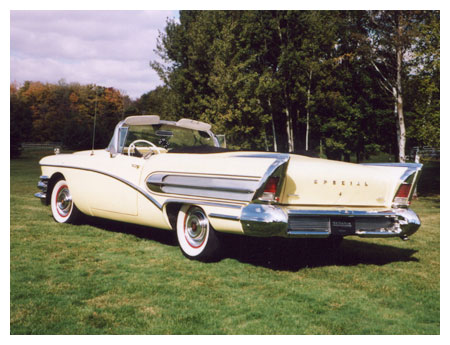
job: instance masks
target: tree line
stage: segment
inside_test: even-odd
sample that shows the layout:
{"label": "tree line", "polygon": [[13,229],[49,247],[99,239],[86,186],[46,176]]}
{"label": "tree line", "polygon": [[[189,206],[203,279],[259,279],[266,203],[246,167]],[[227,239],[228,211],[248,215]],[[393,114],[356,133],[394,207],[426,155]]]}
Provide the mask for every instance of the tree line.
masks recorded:
{"label": "tree line", "polygon": [[230,148],[302,153],[321,152],[329,158],[349,160],[353,153],[358,161],[380,151],[395,153],[400,161],[405,160],[405,152],[412,146],[440,146],[440,15],[438,11],[181,11],[179,21],[169,20],[159,38],[156,50],[163,62],[151,61],[149,66],[158,72],[164,84],[133,101],[117,89],[93,85],[67,84],[63,80],[56,84],[27,81],[21,86],[11,84],[11,156],[23,141],[58,141],[70,149],[89,149],[92,145],[92,131],[96,114],[95,147],[106,147],[116,123],[128,115],[139,114],[159,114],[163,119],[174,120],[186,117],[211,123],[216,134],[225,134]]}
{"label": "tree line", "polygon": [[171,99],[170,112],[212,123],[216,132],[225,133],[231,146],[247,149],[262,149],[288,152],[323,151],[329,158],[349,160],[352,153],[358,160],[379,150],[394,153],[403,162],[407,146],[424,145],[439,146],[440,20],[439,11],[181,11],[179,21],[169,20],[164,31],[160,33],[157,50],[162,62],[151,61],[151,65],[159,74]]}
{"label": "tree line", "polygon": [[92,84],[84,85],[77,83],[66,83],[63,79],[56,83],[44,83],[37,81],[26,81],[21,85],[10,83],[10,157],[19,157],[21,150],[21,143],[26,142],[40,143],[51,142],[58,142],[67,150],[82,150],[91,149],[95,122],[95,148],[105,148],[112,136],[115,125],[127,116],[145,114],[159,114],[163,118],[169,120],[177,120],[182,118],[171,112],[171,103],[166,87],[159,87],[146,93],[134,101],[123,92],[115,88]]}
{"label": "tree line", "polygon": [[124,105],[127,101],[119,91],[113,88],[107,88],[94,85],[82,85],[75,83],[68,84],[63,81],[56,84],[26,81],[21,87],[13,83],[10,87],[10,115],[11,123],[10,136],[12,157],[20,155],[20,144],[25,141],[40,142],[61,142],[67,149],[88,149],[92,144],[92,134],[94,122],[94,116],[97,112],[95,147],[106,147],[111,137],[113,128],[122,117],[124,112]]}

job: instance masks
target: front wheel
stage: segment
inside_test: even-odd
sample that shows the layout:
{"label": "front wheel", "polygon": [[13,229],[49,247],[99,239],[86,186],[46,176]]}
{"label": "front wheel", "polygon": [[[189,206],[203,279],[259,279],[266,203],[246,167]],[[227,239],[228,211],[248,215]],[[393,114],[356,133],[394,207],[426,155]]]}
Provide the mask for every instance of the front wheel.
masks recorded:
{"label": "front wheel", "polygon": [[57,181],[53,188],[51,196],[51,208],[53,217],[57,223],[70,223],[74,224],[80,219],[81,213],[73,202],[67,182],[62,179]]}
{"label": "front wheel", "polygon": [[177,224],[177,236],[181,251],[189,259],[204,261],[212,261],[218,259],[220,254],[220,243],[218,237],[218,233],[212,228],[204,211],[199,207],[191,205],[183,205],[178,213]]}

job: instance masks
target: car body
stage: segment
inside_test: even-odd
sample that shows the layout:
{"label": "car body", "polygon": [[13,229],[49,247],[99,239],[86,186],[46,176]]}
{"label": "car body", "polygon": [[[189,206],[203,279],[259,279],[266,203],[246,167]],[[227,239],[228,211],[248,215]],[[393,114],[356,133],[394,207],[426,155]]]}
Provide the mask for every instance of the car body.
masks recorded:
{"label": "car body", "polygon": [[59,223],[74,223],[82,214],[176,231],[182,253],[190,259],[209,260],[220,252],[220,232],[262,237],[271,236],[340,239],[345,236],[374,237],[398,237],[406,239],[420,228],[420,219],[409,207],[423,165],[415,163],[391,164],[356,164],[282,153],[233,151],[221,148],[209,124],[182,118],[177,122],[161,120],[157,115],[129,116],[116,126],[111,142],[106,149],[76,152],[71,154],[57,154],[43,158],[40,162],[42,173],[38,186],[42,192],[35,194],[45,205],[51,205],[53,217]]}

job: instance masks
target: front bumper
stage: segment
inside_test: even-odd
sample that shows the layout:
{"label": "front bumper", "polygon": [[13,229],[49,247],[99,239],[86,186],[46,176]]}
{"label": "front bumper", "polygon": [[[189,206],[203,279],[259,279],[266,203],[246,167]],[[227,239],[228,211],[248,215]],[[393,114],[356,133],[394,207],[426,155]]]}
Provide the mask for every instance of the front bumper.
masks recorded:
{"label": "front bumper", "polygon": [[37,186],[41,191],[42,192],[35,193],[34,196],[40,199],[42,204],[47,205],[47,196],[48,184],[49,180],[48,176],[40,176],[40,178]]}
{"label": "front bumper", "polygon": [[399,208],[386,211],[327,210],[295,210],[276,205],[250,204],[243,208],[240,220],[245,234],[260,237],[270,237],[274,236],[289,237],[325,238],[332,235],[345,236],[353,235],[363,237],[400,237],[405,239],[417,231],[421,224],[417,215],[411,209]]}

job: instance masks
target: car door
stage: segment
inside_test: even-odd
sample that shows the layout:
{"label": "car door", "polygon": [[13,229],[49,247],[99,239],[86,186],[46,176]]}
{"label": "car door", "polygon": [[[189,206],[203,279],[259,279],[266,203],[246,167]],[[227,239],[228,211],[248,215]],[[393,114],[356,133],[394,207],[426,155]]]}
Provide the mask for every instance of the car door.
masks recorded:
{"label": "car door", "polygon": [[137,216],[137,204],[138,188],[140,181],[144,159],[142,158],[120,154],[114,157],[109,156],[96,157],[96,164],[98,173],[94,174],[96,181],[90,184],[94,188],[90,193],[92,196],[90,202],[91,211],[94,216],[104,216],[105,212]]}

